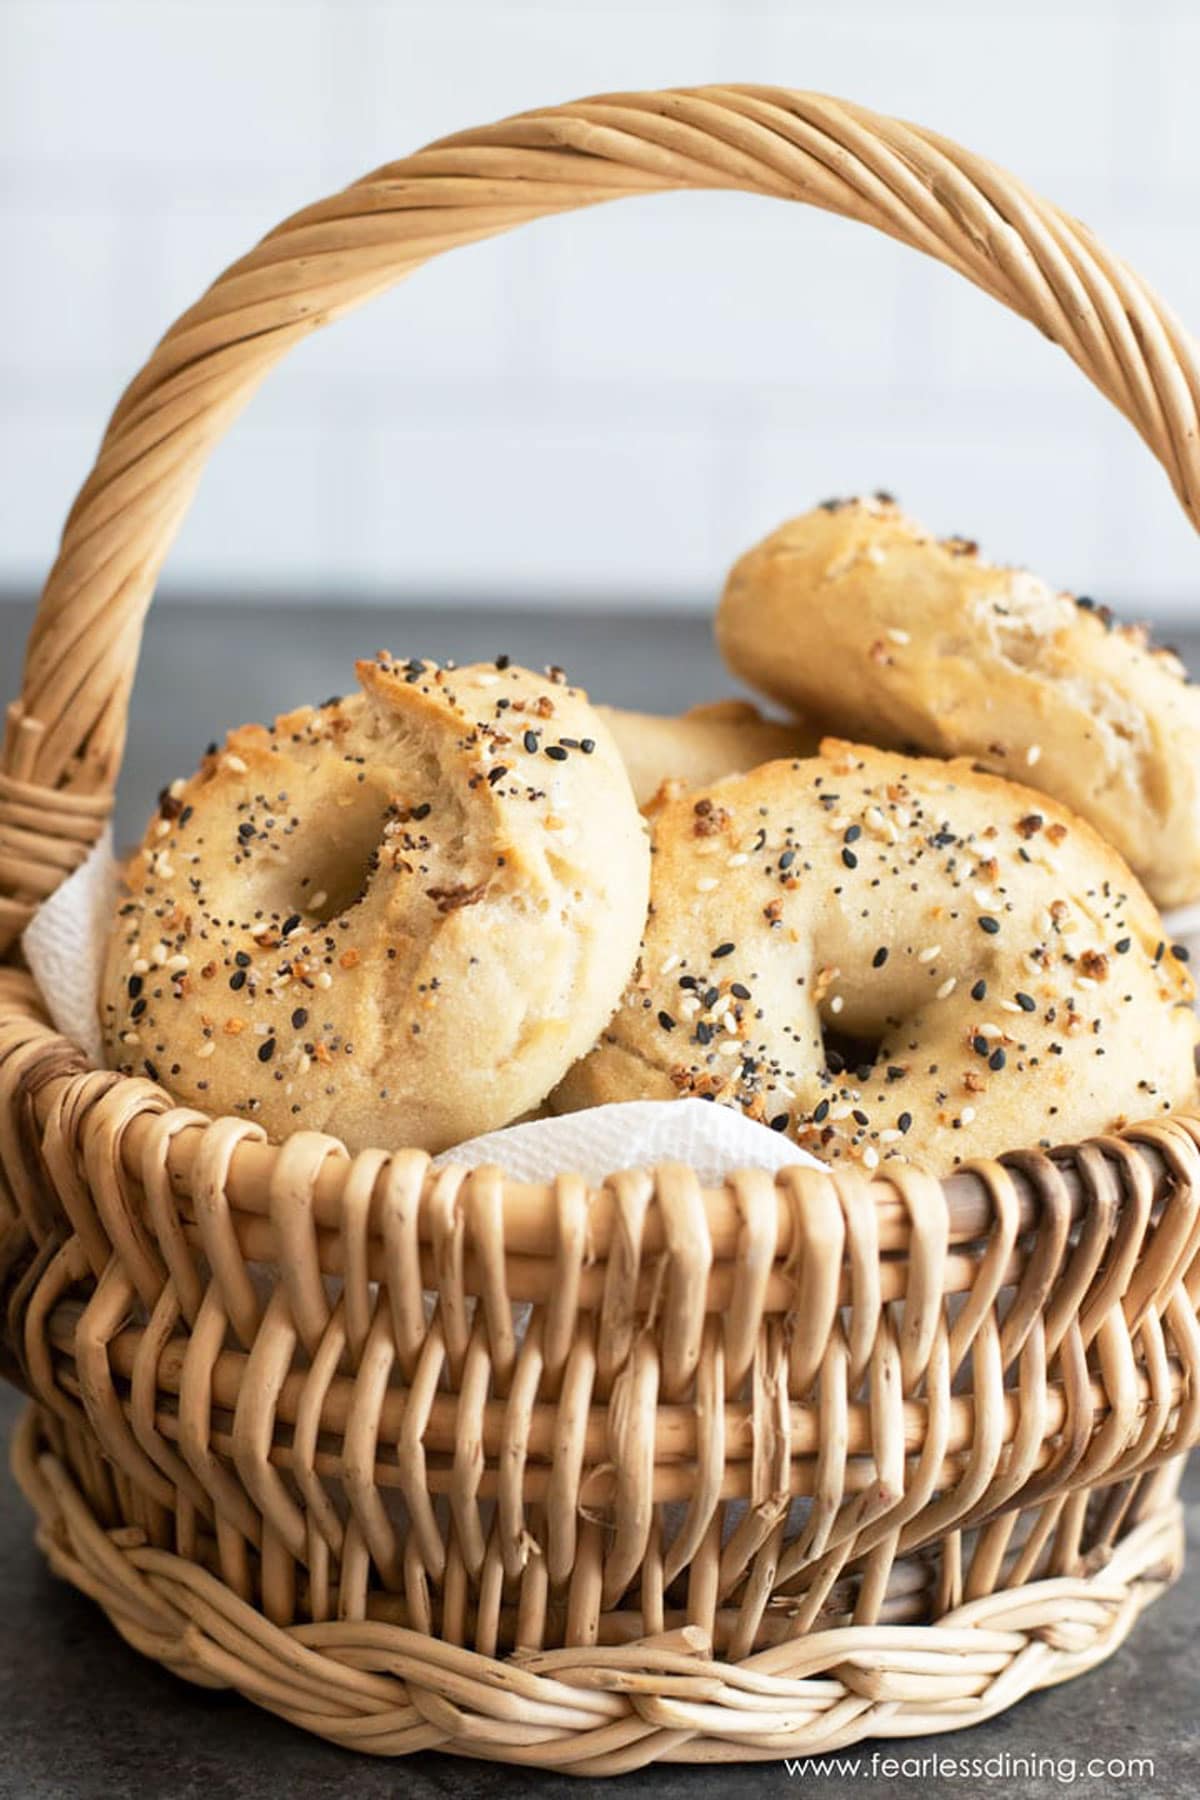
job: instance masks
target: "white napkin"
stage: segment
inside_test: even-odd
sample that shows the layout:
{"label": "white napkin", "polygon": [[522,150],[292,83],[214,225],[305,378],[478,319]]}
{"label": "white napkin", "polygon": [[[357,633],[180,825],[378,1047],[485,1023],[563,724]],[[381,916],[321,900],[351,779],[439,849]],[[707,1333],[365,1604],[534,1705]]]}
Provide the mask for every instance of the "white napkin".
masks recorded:
{"label": "white napkin", "polygon": [[118,871],[110,826],[84,861],[37,911],[22,936],[22,948],[57,1030],[80,1046],[94,1063],[104,1063],[98,1011],[98,997],[106,947],[118,891]]}
{"label": "white napkin", "polygon": [[784,1136],[748,1118],[736,1109],[692,1098],[675,1101],[642,1101],[610,1104],[563,1116],[525,1122],[470,1140],[440,1155],[435,1162],[473,1168],[489,1163],[499,1164],[515,1180],[534,1182],[548,1181],[568,1169],[595,1185],[612,1171],[649,1167],[672,1160],[689,1164],[704,1185],[718,1185],[729,1173],[742,1168],[778,1169],[799,1164],[818,1168],[823,1165]]}
{"label": "white napkin", "polygon": [[[749,1167],[822,1166],[786,1138],[733,1109],[697,1100],[621,1103],[554,1118],[526,1122],[478,1137],[444,1153],[437,1161],[473,1167],[494,1162],[517,1180],[543,1181],[569,1169],[595,1184],[613,1170],[652,1166],[665,1161],[688,1162],[706,1184],[715,1184],[735,1169]],[[108,830],[85,861],[39,909],[21,939],[26,959],[44,997],[54,1025],[98,1063],[104,1062],[97,1006],[101,972],[118,889],[118,872]]]}

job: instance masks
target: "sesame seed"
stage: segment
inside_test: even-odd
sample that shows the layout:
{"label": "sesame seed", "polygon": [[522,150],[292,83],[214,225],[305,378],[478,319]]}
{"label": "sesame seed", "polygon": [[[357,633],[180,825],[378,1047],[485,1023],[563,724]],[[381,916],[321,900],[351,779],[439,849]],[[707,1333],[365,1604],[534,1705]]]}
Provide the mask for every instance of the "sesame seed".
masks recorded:
{"label": "sesame seed", "polygon": [[948,998],[953,992],[957,985],[957,977],[951,976],[942,982],[936,991],[936,999],[941,1000]]}
{"label": "sesame seed", "polygon": [[969,1105],[962,1108],[960,1115],[961,1123],[965,1126],[973,1122],[976,1116],[976,1109]]}
{"label": "sesame seed", "polygon": [[234,991],[239,991],[245,984],[247,978],[245,969],[238,967],[230,977],[229,982],[229,987]]}
{"label": "sesame seed", "polygon": [[907,1134],[911,1127],[912,1123],[912,1113],[905,1111],[898,1116],[897,1123],[897,1128],[900,1134]]}
{"label": "sesame seed", "polygon": [[1131,939],[1128,937],[1124,937],[1116,941],[1114,948],[1117,954],[1127,954],[1131,947]]}
{"label": "sesame seed", "polygon": [[214,1040],[208,1039],[201,1043],[197,1052],[198,1059],[206,1059],[210,1057],[215,1053],[216,1045]]}
{"label": "sesame seed", "polygon": [[1003,1048],[997,1048],[989,1058],[988,1065],[991,1070],[998,1072],[1004,1068],[1006,1064],[1006,1054]]}
{"label": "sesame seed", "polygon": [[718,878],[710,876],[706,876],[699,879],[696,883],[696,891],[700,893],[706,893],[714,890],[719,886]]}
{"label": "sesame seed", "polygon": [[736,947],[733,941],[725,941],[714,948],[711,953],[713,959],[721,959],[726,957],[733,953]]}
{"label": "sesame seed", "polygon": [[918,954],[918,961],[922,964],[928,964],[936,960],[941,953],[941,945],[932,945],[921,950]]}
{"label": "sesame seed", "polygon": [[840,1014],[844,1006],[844,998],[840,995],[834,995],[830,1001],[830,1011],[835,1014]]}
{"label": "sesame seed", "polygon": [[887,629],[887,637],[894,643],[901,646],[906,645],[911,641],[909,632],[900,628],[893,627]]}
{"label": "sesame seed", "polygon": [[552,760],[560,762],[566,761],[568,756],[568,751],[560,745],[548,745],[545,751],[546,756]]}
{"label": "sesame seed", "polygon": [[889,952],[887,946],[880,946],[875,952],[872,961],[872,967],[876,969],[881,968],[887,961]]}
{"label": "sesame seed", "polygon": [[260,1046],[257,1052],[258,1061],[265,1063],[270,1060],[274,1053],[276,1046],[276,1041],[274,1037],[268,1037]]}
{"label": "sesame seed", "polygon": [[674,1030],[676,1026],[676,1021],[666,1010],[660,1010],[657,1015],[660,1026],[666,1031]]}
{"label": "sesame seed", "polygon": [[977,921],[981,930],[990,935],[997,935],[1000,930],[1000,923],[996,918],[989,916],[980,916]]}
{"label": "sesame seed", "polygon": [[872,1145],[866,1145],[862,1152],[862,1161],[865,1168],[872,1171],[877,1167],[880,1159],[878,1152]]}
{"label": "sesame seed", "polygon": [[858,859],[854,852],[849,848],[843,847],[841,854],[841,859],[845,867],[852,870],[858,867]]}
{"label": "sesame seed", "polygon": [[235,754],[227,754],[223,760],[223,766],[228,770],[237,774],[245,774],[247,770],[247,765],[241,757]]}
{"label": "sesame seed", "polygon": [[579,747],[583,754],[590,755],[594,753],[596,747],[595,740],[588,738],[582,738]]}
{"label": "sesame seed", "polygon": [[742,851],[729,857],[726,866],[731,869],[735,869],[747,864],[749,860],[748,855]]}
{"label": "sesame seed", "polygon": [[1034,767],[1041,760],[1042,750],[1040,745],[1035,744],[1030,745],[1026,753],[1026,763],[1028,767]]}
{"label": "sesame seed", "polygon": [[304,1008],[296,1008],[291,1015],[291,1023],[294,1029],[301,1029],[307,1022],[308,1018],[308,1011]]}

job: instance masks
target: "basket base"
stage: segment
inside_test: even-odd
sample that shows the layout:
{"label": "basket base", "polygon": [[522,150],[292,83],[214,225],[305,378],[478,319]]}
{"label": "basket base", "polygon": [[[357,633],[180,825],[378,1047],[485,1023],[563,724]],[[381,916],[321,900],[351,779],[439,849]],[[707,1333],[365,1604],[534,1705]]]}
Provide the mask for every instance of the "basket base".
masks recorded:
{"label": "basket base", "polygon": [[598,1778],[652,1763],[772,1760],[832,1751],[871,1737],[906,1737],[966,1728],[1006,1709],[1027,1694],[1085,1672],[1118,1649],[1138,1616],[1178,1575],[1183,1561],[1183,1513],[1178,1500],[1168,1497],[1121,1538],[1106,1564],[1090,1573],[1031,1582],[962,1605],[930,1626],[854,1626],[815,1633],[736,1663],[715,1660],[705,1634],[691,1625],[629,1644],[489,1657],[394,1624],[368,1619],[277,1626],[197,1563],[153,1546],[136,1526],[104,1528],[71,1471],[50,1446],[39,1411],[31,1406],[13,1436],[12,1466],[38,1517],[38,1541],[54,1572],[94,1599],[132,1647],[192,1682],[233,1691],[337,1745],[385,1757],[430,1750]]}

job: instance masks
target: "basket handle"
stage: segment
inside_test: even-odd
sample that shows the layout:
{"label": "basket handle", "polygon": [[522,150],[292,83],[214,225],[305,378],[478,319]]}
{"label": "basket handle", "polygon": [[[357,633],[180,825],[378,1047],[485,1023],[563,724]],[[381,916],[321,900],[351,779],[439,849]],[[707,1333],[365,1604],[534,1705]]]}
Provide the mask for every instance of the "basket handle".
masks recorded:
{"label": "basket handle", "polygon": [[799,201],[867,223],[947,264],[1057,342],[1139,432],[1163,466],[1191,522],[1200,529],[1200,369],[1193,340],[1145,284],[1078,222],[1033,195],[1014,177],[932,133],[828,97],[768,87],[738,86],[603,96],[525,115],[441,140],[291,217],[225,273],[170,329],[117,404],[92,469],[69,514],[28,645],[21,698],[10,707],[0,767],[0,954],[13,943],[33,909],[87,853],[110,810],[143,620],[158,574],[213,447],[271,368],[294,343],[442,253],[536,218],[630,195],[682,189],[737,189]]}

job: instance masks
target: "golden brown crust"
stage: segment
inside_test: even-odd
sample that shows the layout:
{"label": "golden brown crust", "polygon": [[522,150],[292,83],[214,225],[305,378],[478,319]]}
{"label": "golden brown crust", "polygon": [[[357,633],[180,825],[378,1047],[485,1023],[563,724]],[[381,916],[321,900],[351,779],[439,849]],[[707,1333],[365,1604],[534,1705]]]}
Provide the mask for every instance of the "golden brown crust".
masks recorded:
{"label": "golden brown crust", "polygon": [[103,981],[102,1020],[111,1066],[159,1079],[181,1102],[258,1119],[276,1137],[300,1126],[333,1132],[351,1147],[413,1145],[435,1150],[508,1122],[536,1105],[608,1019],[635,958],[648,890],[648,843],[627,778],[608,733],[581,691],[502,663],[455,670],[382,658],[357,665],[362,693],[234,731],[193,777],[164,792],[159,811],[129,869]]}
{"label": "golden brown crust", "polygon": [[784,525],[741,558],[729,576],[717,619],[718,642],[729,667],[754,686],[834,731],[870,743],[949,756],[968,755],[982,766],[1051,794],[1088,819],[1125,858],[1160,905],[1178,905],[1200,895],[1200,698],[1172,653],[1151,649],[1141,629],[1115,627],[1103,610],[1053,591],[1029,573],[991,566],[965,539],[937,540],[886,499],[830,503]]}
{"label": "golden brown crust", "polygon": [[957,762],[906,757],[829,740],[811,762],[770,764],[663,805],[654,815],[651,908],[638,969],[596,1050],[570,1073],[551,1099],[558,1111],[622,1099],[697,1094],[740,1107],[826,1159],[854,1158],[869,1166],[900,1155],[940,1173],[966,1157],[997,1154],[1014,1144],[1067,1142],[1190,1100],[1195,1090],[1193,990],[1187,970],[1163,938],[1158,913],[1123,863],[1087,824],[1045,797]]}
{"label": "golden brown crust", "polygon": [[639,806],[648,807],[668,782],[699,788],[730,774],[743,772],[770,760],[814,754],[818,736],[799,722],[768,719],[749,701],[729,698],[698,705],[677,716],[646,714],[601,706],[596,708],[608,726],[626,765]]}

